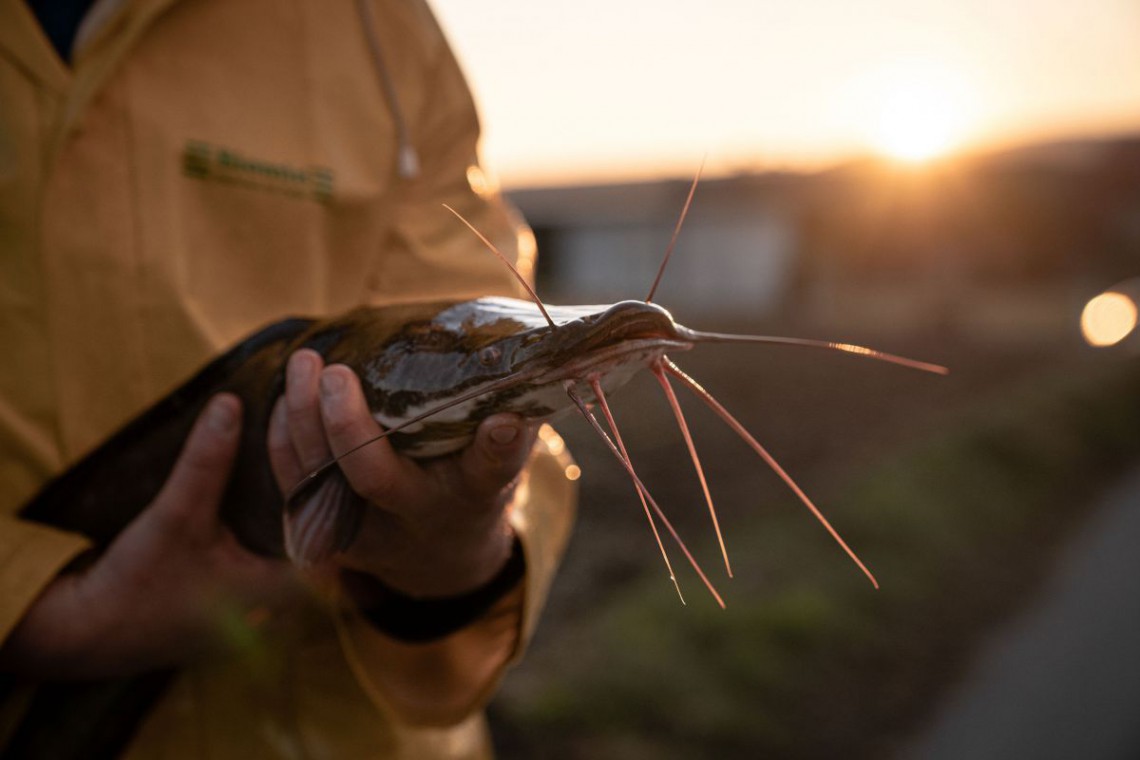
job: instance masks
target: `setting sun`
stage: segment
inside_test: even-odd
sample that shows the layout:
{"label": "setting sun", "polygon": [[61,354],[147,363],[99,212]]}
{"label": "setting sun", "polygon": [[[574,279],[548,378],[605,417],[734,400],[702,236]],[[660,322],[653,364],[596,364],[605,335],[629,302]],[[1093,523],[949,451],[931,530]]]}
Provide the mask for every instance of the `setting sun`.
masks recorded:
{"label": "setting sun", "polygon": [[921,161],[940,155],[953,146],[954,134],[953,115],[942,100],[934,93],[917,88],[913,90],[898,90],[885,102],[875,138],[877,148],[891,157],[909,161]]}
{"label": "setting sun", "polygon": [[965,78],[949,68],[925,61],[897,61],[869,76],[864,91],[867,113],[871,120],[866,126],[869,141],[876,151],[895,159],[910,162],[919,162],[938,157],[952,151],[963,143],[973,115],[971,92]]}

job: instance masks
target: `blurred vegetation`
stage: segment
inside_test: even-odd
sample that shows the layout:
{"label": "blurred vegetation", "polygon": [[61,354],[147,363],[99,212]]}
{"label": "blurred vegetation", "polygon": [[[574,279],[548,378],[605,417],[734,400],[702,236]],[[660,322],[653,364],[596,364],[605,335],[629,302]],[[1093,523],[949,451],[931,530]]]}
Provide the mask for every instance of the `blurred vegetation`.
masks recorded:
{"label": "blurred vegetation", "polygon": [[[733,561],[736,579],[720,585],[729,609],[721,612],[691,577],[686,578],[689,606],[684,610],[660,575],[625,582],[586,616],[562,627],[533,672],[511,683],[493,710],[502,756],[564,758],[882,757],[901,738],[939,688],[954,680],[964,652],[986,623],[1008,612],[1010,598],[1025,593],[1045,565],[1041,548],[1054,545],[1094,499],[1096,488],[1136,459],[1140,446],[1140,362],[1134,359],[1012,384],[951,427],[872,466],[825,504],[826,511],[842,516],[842,532],[884,583],[876,592],[829,540],[791,525],[805,520],[799,508],[787,506],[732,527]],[[716,552],[702,545],[702,557]]]}

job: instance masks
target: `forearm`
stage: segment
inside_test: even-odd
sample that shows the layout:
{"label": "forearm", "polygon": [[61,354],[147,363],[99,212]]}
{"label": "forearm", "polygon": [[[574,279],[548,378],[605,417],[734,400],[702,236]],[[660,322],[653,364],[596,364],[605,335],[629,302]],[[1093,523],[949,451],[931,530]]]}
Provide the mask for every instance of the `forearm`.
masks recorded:
{"label": "forearm", "polygon": [[55,632],[41,630],[45,619],[37,615],[29,618],[46,598],[55,596],[62,588],[58,577],[62,568],[88,547],[88,542],[81,536],[65,532],[43,525],[5,516],[0,519],[0,585],[5,591],[0,597],[0,671],[11,672],[40,659],[37,644],[41,644],[53,653],[72,643],[63,638],[75,634],[74,630]]}
{"label": "forearm", "polygon": [[[63,575],[49,583],[12,630],[0,648],[0,671],[44,678],[61,677],[82,677],[94,674],[84,672],[83,647],[82,640],[87,637],[83,620],[74,621],[71,611],[75,603],[75,576]],[[61,625],[60,622],[70,620],[73,624]]]}
{"label": "forearm", "polygon": [[49,584],[13,630],[0,650],[0,671],[41,679],[79,679],[124,676],[168,666],[187,658],[188,650],[202,645],[194,636],[174,637],[160,624],[156,630],[146,630],[140,625],[119,625],[118,620],[126,617],[118,613],[113,605],[94,598],[80,574],[68,573],[61,575]]}

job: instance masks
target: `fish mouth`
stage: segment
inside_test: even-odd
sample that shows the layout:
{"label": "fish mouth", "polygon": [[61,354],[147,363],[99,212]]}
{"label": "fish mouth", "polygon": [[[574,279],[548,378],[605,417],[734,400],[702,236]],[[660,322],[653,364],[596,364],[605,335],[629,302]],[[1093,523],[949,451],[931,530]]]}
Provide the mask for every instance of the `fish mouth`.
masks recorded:
{"label": "fish mouth", "polygon": [[607,375],[625,366],[648,365],[670,350],[688,350],[694,343],[677,332],[676,325],[667,311],[657,305],[636,301],[624,301],[613,305],[592,319],[584,321],[577,327],[578,335],[567,343],[553,362],[554,366],[542,375],[542,382],[581,380],[592,375]]}
{"label": "fish mouth", "polygon": [[567,380],[583,380],[593,374],[605,374],[622,365],[630,363],[630,358],[639,355],[644,356],[643,363],[648,364],[669,351],[681,351],[691,349],[693,344],[687,341],[659,336],[640,338],[626,339],[603,346],[596,350],[591,350],[583,356],[565,363],[540,376],[538,382],[542,384]]}

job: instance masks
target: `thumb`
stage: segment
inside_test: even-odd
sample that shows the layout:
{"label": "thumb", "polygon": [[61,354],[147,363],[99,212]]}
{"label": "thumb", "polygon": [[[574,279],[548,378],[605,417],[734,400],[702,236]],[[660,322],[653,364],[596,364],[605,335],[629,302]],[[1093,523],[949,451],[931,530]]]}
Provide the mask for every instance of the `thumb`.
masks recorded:
{"label": "thumb", "polygon": [[241,402],[234,394],[222,393],[211,399],[195,423],[171,472],[153,505],[166,516],[199,528],[205,528],[216,522],[218,508],[232,469],[240,438]]}
{"label": "thumb", "polygon": [[488,417],[478,428],[474,441],[462,454],[461,465],[468,489],[475,498],[489,498],[495,496],[515,479],[528,458],[534,443],[537,431],[535,427],[527,424],[522,417],[512,414],[498,414]]}

